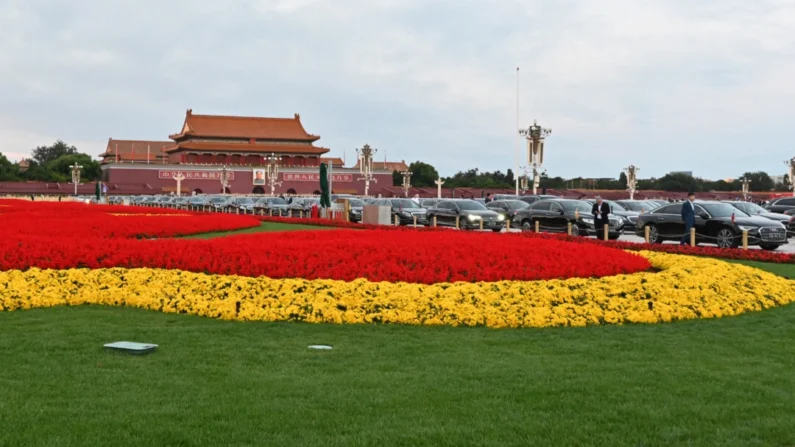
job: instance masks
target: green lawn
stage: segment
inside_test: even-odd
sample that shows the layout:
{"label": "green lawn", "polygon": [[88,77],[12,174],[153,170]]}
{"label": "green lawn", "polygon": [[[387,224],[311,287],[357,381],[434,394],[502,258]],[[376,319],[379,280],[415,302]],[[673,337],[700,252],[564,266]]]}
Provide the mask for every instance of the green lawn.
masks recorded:
{"label": "green lawn", "polygon": [[791,279],[795,279],[795,264],[781,264],[750,261],[729,261],[761,269],[777,275]]}
{"label": "green lawn", "polygon": [[325,230],[334,229],[333,227],[286,223],[268,222],[263,222],[260,226],[233,231],[204,233],[190,236],[185,236],[186,239],[206,239],[243,234],[249,234],[263,232],[277,232],[303,230]]}
{"label": "green lawn", "polygon": [[[791,306],[727,319],[666,324],[534,330],[366,325],[325,325],[228,322],[125,308],[91,307],[41,309],[0,314],[0,446],[162,446],[368,446],[372,445],[439,446],[625,446],[795,446],[795,306]],[[160,344],[158,352],[142,357],[103,352],[101,344],[122,339]],[[307,344],[333,344],[331,352],[309,351]]]}

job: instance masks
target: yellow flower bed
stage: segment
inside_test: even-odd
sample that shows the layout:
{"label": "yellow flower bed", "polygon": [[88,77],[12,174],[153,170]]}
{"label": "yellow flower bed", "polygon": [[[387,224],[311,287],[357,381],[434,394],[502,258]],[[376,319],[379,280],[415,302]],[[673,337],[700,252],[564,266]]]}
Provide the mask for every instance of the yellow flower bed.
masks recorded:
{"label": "yellow flower bed", "polygon": [[579,278],[531,282],[515,281],[423,285],[419,284],[372,282],[362,279],[351,282],[333,280],[275,279],[200,274],[173,270],[143,269],[90,269],[9,271],[0,273],[0,310],[13,310],[64,305],[96,304],[129,306],[174,313],[183,313],[233,320],[326,322],[331,323],[386,323],[440,325],[483,325],[491,327],[538,327],[633,323],[650,323],[729,316],[785,304],[795,300],[795,282],[753,268],[711,259],[642,251],[659,272],[590,279]]}

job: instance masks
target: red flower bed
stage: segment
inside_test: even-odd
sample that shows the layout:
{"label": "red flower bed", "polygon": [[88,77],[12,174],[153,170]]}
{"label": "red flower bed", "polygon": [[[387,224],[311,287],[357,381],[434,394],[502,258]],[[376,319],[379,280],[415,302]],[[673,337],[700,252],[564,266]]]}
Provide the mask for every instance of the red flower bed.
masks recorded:
{"label": "red flower bed", "polygon": [[[631,251],[653,251],[669,253],[711,257],[724,259],[757,261],[775,263],[795,263],[795,254],[789,253],[781,253],[758,250],[724,249],[713,247],[692,247],[688,245],[634,243],[622,241],[605,241],[593,238],[577,237],[554,233],[545,233],[523,232],[522,235],[528,237],[559,240],[581,244],[590,244]],[[299,220],[287,218],[271,217],[260,217],[260,220],[289,223],[306,223],[312,225],[348,228],[360,228],[369,229],[373,228],[388,229],[395,229],[394,227],[354,224],[342,222],[337,222],[325,219],[307,219]],[[418,228],[417,231],[446,231],[450,228]]]}
{"label": "red flower bed", "polygon": [[[311,279],[323,278],[345,280],[364,278],[375,281],[430,283],[463,281],[533,280],[576,277],[598,277],[646,270],[651,267],[645,258],[609,248],[551,240],[531,240],[516,233],[493,239],[490,234],[433,230],[394,229],[311,231],[249,234],[206,240],[181,240],[175,239],[137,240],[142,236],[159,236],[231,229],[259,224],[259,220],[250,217],[220,214],[197,215],[183,212],[76,204],[46,205],[15,207],[13,212],[0,215],[4,235],[0,241],[0,270],[25,269],[32,267],[61,269],[73,267],[99,268],[116,267],[141,267],[177,269],[199,272],[280,278],[297,277]],[[133,210],[145,215],[155,212],[163,216],[114,216],[110,213],[132,214]],[[308,220],[304,222],[319,224],[321,220]]]}
{"label": "red flower bed", "polygon": [[[15,200],[1,200],[0,205],[0,230],[3,238],[17,238],[24,235],[73,236],[104,238],[131,238],[166,237],[220,231],[228,231],[258,226],[260,221],[250,216],[201,213],[168,209],[121,206],[90,205],[74,202],[52,203],[40,203]],[[147,216],[155,213],[160,216]]]}

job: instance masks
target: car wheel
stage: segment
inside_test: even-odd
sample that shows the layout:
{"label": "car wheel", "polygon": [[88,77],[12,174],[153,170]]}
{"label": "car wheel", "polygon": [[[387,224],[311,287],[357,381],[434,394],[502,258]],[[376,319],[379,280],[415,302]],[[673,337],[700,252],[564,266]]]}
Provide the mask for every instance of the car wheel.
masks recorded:
{"label": "car wheel", "polygon": [[526,219],[521,222],[521,230],[524,232],[534,231],[534,228],[532,223],[530,219]]}
{"label": "car wheel", "polygon": [[581,231],[579,227],[576,223],[572,223],[571,234],[573,236],[578,237],[581,235]]}
{"label": "car wheel", "polygon": [[717,238],[716,242],[719,248],[734,248],[738,246],[739,242],[735,236],[734,231],[728,227],[724,227],[719,230],[717,234]]}
{"label": "car wheel", "polygon": [[620,235],[608,235],[608,239],[612,241],[614,241],[619,239]]}
{"label": "car wheel", "polygon": [[761,246],[760,244],[760,248],[767,251],[773,251],[777,250],[780,246],[781,245],[771,244],[762,244]]}
{"label": "car wheel", "polygon": [[654,244],[662,243],[662,238],[660,237],[658,228],[654,224],[650,224],[646,226],[649,228],[649,243]]}
{"label": "car wheel", "polygon": [[496,233],[499,233],[503,230],[499,228],[496,228],[491,230]]}

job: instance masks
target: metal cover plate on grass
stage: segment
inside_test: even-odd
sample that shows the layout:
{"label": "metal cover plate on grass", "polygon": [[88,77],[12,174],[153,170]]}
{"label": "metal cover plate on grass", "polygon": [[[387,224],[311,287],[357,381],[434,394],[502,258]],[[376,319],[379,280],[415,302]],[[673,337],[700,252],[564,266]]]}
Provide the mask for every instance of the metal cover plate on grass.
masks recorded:
{"label": "metal cover plate on grass", "polygon": [[139,355],[143,354],[147,354],[154,351],[159,345],[153,344],[141,343],[133,342],[121,341],[119,342],[109,343],[104,345],[105,348],[121,352],[125,352],[131,354]]}
{"label": "metal cover plate on grass", "polygon": [[332,350],[332,346],[326,345],[311,345],[307,347],[310,349],[317,350]]}

